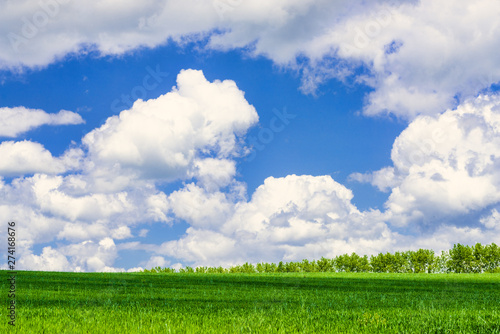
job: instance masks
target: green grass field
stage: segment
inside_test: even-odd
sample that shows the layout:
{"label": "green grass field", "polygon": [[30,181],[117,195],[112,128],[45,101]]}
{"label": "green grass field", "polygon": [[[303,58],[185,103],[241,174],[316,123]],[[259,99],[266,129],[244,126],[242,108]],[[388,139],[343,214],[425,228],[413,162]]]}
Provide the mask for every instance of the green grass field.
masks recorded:
{"label": "green grass field", "polygon": [[37,333],[297,333],[500,333],[500,274],[386,274],[362,273],[258,274],[156,274],[132,273],[126,274],[82,273],[18,272],[16,289],[17,317],[15,331],[7,322],[8,271],[1,271],[4,300],[1,315],[0,332]]}

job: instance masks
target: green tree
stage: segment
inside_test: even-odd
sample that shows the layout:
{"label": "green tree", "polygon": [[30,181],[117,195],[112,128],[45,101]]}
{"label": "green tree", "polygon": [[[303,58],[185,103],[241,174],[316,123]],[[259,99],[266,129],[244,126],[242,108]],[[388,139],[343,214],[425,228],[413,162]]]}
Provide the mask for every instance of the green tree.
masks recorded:
{"label": "green tree", "polygon": [[272,273],[277,272],[277,265],[274,263],[265,263],[264,266],[265,271],[264,272],[268,273]]}
{"label": "green tree", "polygon": [[300,272],[301,270],[299,263],[295,262],[287,262],[285,265],[285,271],[288,272]]}
{"label": "green tree", "polygon": [[377,256],[373,256],[373,254],[370,258],[370,267],[372,272],[383,273],[388,272],[388,265],[386,262],[386,257],[383,253],[379,253]]}
{"label": "green tree", "polygon": [[473,267],[474,259],[473,252],[472,248],[466,245],[455,244],[453,248],[449,252],[450,258],[447,264],[449,270],[458,273],[469,273],[473,271]]}
{"label": "green tree", "polygon": [[254,268],[253,264],[247,262],[241,266],[241,272],[244,273],[255,273],[256,271],[255,266]]}
{"label": "green tree", "polygon": [[198,273],[206,273],[207,271],[207,267],[199,266],[200,267],[196,267],[195,272]]}
{"label": "green tree", "polygon": [[341,255],[336,257],[333,261],[337,271],[354,272],[366,272],[370,270],[369,260],[367,256],[361,257],[353,252],[350,256],[347,254]]}
{"label": "green tree", "polygon": [[484,271],[491,273],[496,272],[500,272],[499,267],[500,269],[500,247],[499,247],[494,243],[485,246],[483,252]]}
{"label": "green tree", "polygon": [[229,269],[229,273],[242,273],[242,269],[240,265],[235,265],[237,266],[231,266]]}
{"label": "green tree", "polygon": [[188,266],[184,267],[186,268],[181,268],[179,269],[179,273],[194,273],[194,269],[192,267]]}
{"label": "green tree", "polygon": [[432,268],[432,272],[441,273],[443,273],[449,271],[448,268],[448,263],[450,259],[449,252],[447,251],[442,251],[440,256],[435,256],[434,261]]}
{"label": "green tree", "polygon": [[285,267],[282,261],[280,261],[276,269],[276,272],[280,273],[284,273],[285,271]]}
{"label": "green tree", "polygon": [[340,272],[344,272],[349,271],[349,265],[348,267],[349,260],[349,256],[348,254],[344,254],[342,255],[336,256],[333,261],[334,265],[336,271]]}
{"label": "green tree", "polygon": [[310,263],[307,259],[303,259],[301,263],[299,265],[302,272],[314,272],[315,270],[315,261],[311,262]]}
{"label": "green tree", "polygon": [[476,273],[481,273],[484,271],[485,267],[485,263],[484,254],[485,256],[484,247],[480,244],[482,243],[476,243],[472,248],[473,256],[472,267],[472,271]]}
{"label": "green tree", "polygon": [[408,257],[406,256],[406,252],[395,252],[394,255],[393,255],[389,253],[386,254],[386,260],[388,264],[388,268],[389,272],[394,273],[405,273],[410,272],[410,265]]}
{"label": "green tree", "polygon": [[362,256],[364,257],[358,257],[357,262],[356,272],[368,272],[370,271],[369,260],[367,255]]}
{"label": "green tree", "polygon": [[411,268],[414,273],[419,273],[430,272],[431,267],[434,261],[434,251],[430,250],[422,249],[417,250],[419,251],[409,251],[408,256]]}
{"label": "green tree", "polygon": [[317,261],[317,267],[318,272],[328,272],[333,271],[333,260],[332,260],[322,257],[321,259]]}

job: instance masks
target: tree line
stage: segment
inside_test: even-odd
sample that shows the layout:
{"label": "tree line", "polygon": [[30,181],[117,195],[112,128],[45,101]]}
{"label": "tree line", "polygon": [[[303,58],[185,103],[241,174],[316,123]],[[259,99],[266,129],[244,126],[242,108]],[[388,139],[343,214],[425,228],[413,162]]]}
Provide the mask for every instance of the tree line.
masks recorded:
{"label": "tree line", "polygon": [[306,259],[299,262],[285,262],[281,261],[277,264],[263,262],[255,264],[247,263],[227,268],[220,267],[205,267],[201,266],[194,268],[188,266],[177,271],[172,268],[166,268],[156,267],[149,270],[145,268],[144,273],[268,273],[333,272],[364,272],[389,273],[500,273],[500,248],[494,243],[484,246],[479,243],[472,246],[456,244],[448,251],[443,251],[440,255],[436,255],[433,250],[421,249],[414,251],[410,251],[380,254],[369,256],[360,256],[355,253],[341,255],[331,259],[323,257],[318,260],[310,261]]}

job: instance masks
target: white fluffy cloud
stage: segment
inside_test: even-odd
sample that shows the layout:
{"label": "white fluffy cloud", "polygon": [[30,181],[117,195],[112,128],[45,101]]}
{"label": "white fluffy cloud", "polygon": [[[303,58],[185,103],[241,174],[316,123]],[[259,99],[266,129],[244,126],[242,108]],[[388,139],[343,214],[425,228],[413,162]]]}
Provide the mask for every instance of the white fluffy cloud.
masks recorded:
{"label": "white fluffy cloud", "polygon": [[362,80],[376,89],[369,96],[365,110],[367,114],[372,114],[389,111],[401,116],[412,117],[420,113],[427,114],[438,113],[453,105],[456,96],[462,99],[475,95],[481,90],[500,80],[500,72],[496,70],[498,66],[498,58],[491,56],[494,49],[499,47],[499,31],[494,23],[494,18],[500,11],[500,4],[495,1],[485,0],[473,2],[445,0],[437,1],[424,0],[396,7],[379,6],[379,11],[358,15],[346,21],[344,27],[332,32],[333,43],[339,45],[338,55],[344,58],[362,62],[368,67],[372,74]]}
{"label": "white fluffy cloud", "polygon": [[210,230],[200,230],[189,227],[186,232],[186,236],[177,240],[167,242],[163,244],[158,248],[157,252],[163,254],[180,259],[184,262],[191,262],[204,265],[220,265],[224,266],[232,264],[236,261],[243,259],[246,254],[237,252],[236,241],[220,233]]}
{"label": "white fluffy cloud", "polygon": [[400,135],[394,142],[391,156],[394,166],[385,168],[372,174],[364,175],[354,175],[355,179],[368,181],[382,189],[392,189],[386,205],[394,223],[404,225],[412,221],[429,222],[482,210],[500,201],[500,97],[496,95],[482,95],[436,117],[424,116],[418,117]]}
{"label": "white fluffy cloud", "polygon": [[71,269],[70,264],[65,256],[56,250],[52,249],[52,247],[44,247],[41,255],[26,254],[21,258],[20,265],[24,268],[29,270],[44,271],[70,271]]}
{"label": "white fluffy cloud", "polygon": [[33,179],[33,192],[41,210],[48,213],[61,217],[70,221],[80,220],[87,221],[94,221],[105,218],[108,218],[115,214],[134,210],[135,209],[129,201],[125,192],[108,195],[109,194],[92,194],[81,196],[70,196],[60,189],[64,181],[63,177],[59,176],[53,177],[48,177],[45,175],[36,175]]}
{"label": "white fluffy cloud", "polygon": [[56,158],[39,143],[28,141],[15,142],[10,141],[0,143],[0,155],[2,158],[0,161],[0,175],[5,176],[15,176],[27,174],[41,173],[52,174],[64,173],[68,170],[77,169],[83,156],[83,152],[79,149],[68,149],[61,157]]}
{"label": "white fluffy cloud", "polygon": [[[136,101],[132,108],[108,119],[106,123],[83,138],[83,149],[71,148],[60,157],[55,157],[40,144],[28,141],[0,143],[0,153],[5,159],[0,162],[0,175],[15,176],[30,174],[34,175],[15,178],[7,184],[3,179],[0,185],[0,218],[4,221],[18,221],[24,268],[41,268],[46,265],[49,270],[104,271],[122,270],[111,267],[118,251],[113,241],[133,238],[133,229],[142,224],[154,222],[171,224],[173,213],[199,227],[212,227],[214,223],[221,224],[232,210],[232,204],[243,197],[246,187],[234,180],[236,169],[234,159],[246,153],[243,140],[247,129],[258,121],[258,115],[232,80],[208,82],[201,71],[187,70],[179,74],[177,84],[170,93],[149,101]],[[178,179],[193,179],[193,183],[168,196],[157,188],[157,184]],[[45,248],[38,256],[30,251],[35,244],[57,241],[67,246]],[[140,229],[139,236],[144,237],[148,230]],[[218,192],[224,188],[226,193]]]}
{"label": "white fluffy cloud", "polygon": [[117,269],[112,267],[113,264],[118,255],[116,246],[113,239],[107,237],[100,240],[99,242],[87,241],[77,244],[73,244],[66,246],[60,248],[60,252],[65,256],[71,258],[71,265],[77,271],[82,270],[89,271],[104,272],[123,271],[123,269]]}
{"label": "white fluffy cloud", "polygon": [[64,240],[72,242],[80,242],[86,240],[98,240],[110,236],[117,240],[125,239],[132,236],[131,228],[141,223],[150,221],[165,222],[169,221],[166,216],[158,217],[158,212],[167,209],[149,199],[160,194],[154,187],[144,187],[116,193],[108,194],[86,192],[84,187],[78,192],[72,189],[74,176],[50,176],[43,174],[37,174],[33,176],[14,179],[10,184],[0,183],[0,219],[19,222],[19,234],[28,249],[36,243],[46,243],[56,240]]}
{"label": "white fluffy cloud", "polygon": [[168,267],[169,263],[164,257],[158,256],[152,256],[145,264],[144,268],[150,268],[159,267],[157,266],[164,268],[164,267]]}
{"label": "white fluffy cloud", "polygon": [[62,110],[56,114],[51,114],[39,109],[28,109],[24,107],[7,108],[0,108],[0,137],[17,137],[18,135],[43,125],[60,125],[79,124],[84,123],[84,121],[79,114],[66,110]]}
{"label": "white fluffy cloud", "polygon": [[404,245],[401,249],[409,249],[418,250],[419,248],[432,249],[438,254],[442,251],[446,251],[452,248],[454,244],[460,243],[466,245],[473,245],[477,243],[481,243],[484,245],[494,243],[498,244],[500,241],[500,230],[490,230],[479,227],[463,227],[447,224],[443,224],[438,226],[436,230],[431,233],[427,233],[419,235],[402,237],[399,241],[400,245]]}
{"label": "white fluffy cloud", "polygon": [[[332,256],[348,252],[373,253],[392,246],[394,235],[383,221],[383,215],[377,211],[360,212],[351,202],[352,192],[328,176],[301,176],[291,175],[284,178],[268,178],[255,192],[250,201],[239,201],[233,204],[234,210],[219,214],[215,220],[218,224],[201,226],[197,223],[204,220],[199,218],[187,231],[187,235],[179,240],[164,243],[157,252],[199,264],[234,264],[239,262],[283,259],[288,260],[300,260],[304,258],[317,258],[323,256]],[[185,206],[191,207],[191,197],[181,198],[186,201]],[[203,210],[204,206],[198,205],[193,208]],[[211,206],[217,208],[220,204]]]}
{"label": "white fluffy cloud", "polygon": [[[238,89],[235,83],[231,80],[208,82],[201,71],[185,70],[178,75],[177,86],[171,92],[149,101],[137,100],[131,109],[122,111],[119,116],[110,117],[103,126],[91,132],[84,137],[83,142],[88,149],[90,158],[97,169],[113,169],[112,174],[120,172],[132,178],[161,179],[169,181],[186,178],[190,176],[199,176],[201,181],[211,188],[215,185],[223,186],[229,183],[235,173],[234,162],[227,160],[242,154],[242,137],[250,126],[254,125],[259,120],[256,111],[244,98],[244,93]],[[203,158],[208,155],[216,158]]]}
{"label": "white fluffy cloud", "polygon": [[461,99],[475,94],[500,80],[500,64],[496,52],[500,46],[500,31],[496,24],[500,8],[498,1],[492,0],[467,1],[463,0],[379,1],[375,2],[314,0],[244,1],[149,0],[138,5],[130,1],[120,3],[119,10],[112,0],[87,3],[72,2],[65,0],[45,0],[39,3],[32,1],[3,2],[0,7],[0,66],[6,68],[21,66],[43,66],[69,53],[97,49],[103,54],[119,54],[142,46],[151,47],[163,44],[170,39],[180,43],[208,39],[207,47],[217,49],[246,48],[252,55],[264,55],[277,63],[303,72],[303,90],[314,91],[321,82],[333,77],[344,78],[353,73],[354,68],[364,65],[369,75],[357,76],[357,80],[376,89],[368,96],[365,112],[371,114],[390,112],[405,118],[412,118],[418,114],[435,114],[453,106],[457,97]]}
{"label": "white fluffy cloud", "polygon": [[183,188],[172,193],[169,197],[169,206],[175,216],[188,222],[191,226],[196,227],[206,228],[219,226],[223,224],[232,211],[234,203],[230,201],[225,193],[219,192],[210,193],[203,188],[197,186],[192,183],[187,185]]}
{"label": "white fluffy cloud", "polygon": [[148,0],[139,5],[132,1],[120,2],[120,7],[112,0],[83,4],[66,0],[45,0],[40,3],[29,1],[3,3],[1,10],[2,51],[0,55],[5,67],[20,65],[34,66],[45,65],[71,52],[77,52],[85,47],[95,48],[104,54],[119,54],[138,47],[153,47],[164,43],[170,38],[179,42],[204,38],[214,30],[223,31],[209,38],[213,47],[229,48],[244,47],[256,40],[255,53],[265,54],[280,63],[293,61],[296,56],[306,50],[317,53],[328,51],[319,40],[342,20],[358,13],[364,13],[377,6],[359,1],[343,1],[310,0],[306,1],[284,0],[270,2],[262,0],[250,1],[204,1]]}
{"label": "white fluffy cloud", "polygon": [[[185,235],[180,239],[166,242],[153,251],[158,254],[178,259],[186,265],[220,265],[227,266],[246,262],[275,261],[295,261],[305,259],[316,259],[323,256],[332,258],[345,253],[372,254],[422,248],[432,249],[438,252],[450,249],[454,243],[472,244],[479,242],[486,244],[500,241],[499,215],[495,209],[480,219],[480,223],[486,228],[479,226],[458,226],[438,221],[434,229],[415,233],[401,234],[391,229],[388,223],[395,220],[393,212],[382,213],[376,210],[360,211],[351,203],[353,196],[351,191],[335,181],[330,176],[290,175],[283,178],[268,178],[254,193],[250,201],[241,200],[232,204],[233,210],[217,216],[217,224],[197,224],[204,219],[193,220]],[[205,208],[199,205],[193,205],[192,196],[183,198],[177,198],[179,206],[183,200],[186,207]],[[194,185],[190,185],[181,191],[187,193],[193,191]],[[208,208],[217,204],[204,202]],[[183,213],[176,212],[179,217],[191,221],[183,217]],[[196,216],[190,212],[190,217]],[[408,207],[408,214],[412,213]]]}
{"label": "white fluffy cloud", "polygon": [[500,213],[496,210],[498,209],[492,209],[489,215],[485,216],[480,219],[480,223],[484,225],[487,229],[494,229],[499,231],[500,233]]}
{"label": "white fluffy cloud", "polygon": [[[487,241],[498,237],[498,211],[490,209],[499,203],[500,101],[497,95],[483,95],[441,115],[417,117],[395,142],[392,153],[393,165],[368,175],[356,174],[353,178],[371,182],[382,190],[391,190],[386,212],[358,210],[352,202],[352,192],[328,176],[291,175],[283,178],[269,177],[247,201],[245,185],[235,181],[236,159],[245,153],[244,135],[258,120],[257,114],[233,81],[207,81],[201,71],[187,70],[181,72],[172,91],[153,100],[136,102],[131,109],[109,118],[104,125],[85,136],[82,143],[87,152],[72,148],[60,157],[54,157],[39,144],[31,142],[5,142],[0,145],[0,153],[10,158],[0,164],[2,175],[36,174],[32,176],[16,178],[8,184],[0,182],[0,221],[16,220],[20,222],[23,266],[30,269],[105,271],[122,270],[112,267],[120,249],[114,242],[132,237],[134,228],[150,222],[173,223],[177,217],[190,225],[183,237],[163,243],[160,247],[138,244],[133,247],[153,253],[146,266],[169,264],[166,256],[197,265],[227,265],[249,261],[301,260],[354,252],[368,254],[410,247],[449,248],[450,242]],[[390,229],[386,222],[403,225],[413,221],[481,211],[488,211],[478,221],[478,227],[463,227],[441,224],[430,234],[418,236],[401,236]],[[285,27],[291,16],[298,18],[309,14],[314,2],[296,2],[281,13],[276,25]],[[182,180],[188,184],[167,195],[157,189],[158,183]],[[33,244],[56,241],[64,245],[44,248],[40,255],[31,254]],[[234,37],[237,29],[212,39],[212,46],[223,47],[224,38]],[[260,7],[250,7],[249,18],[258,19]],[[404,5],[391,15],[399,15],[415,5]],[[267,53],[260,39],[254,52]],[[413,116],[416,111],[401,105],[401,111]],[[321,61],[325,51],[307,56]],[[275,61],[290,62],[285,51]],[[352,54],[348,56],[369,62],[370,57]],[[221,22],[233,22],[236,16],[222,16]],[[261,23],[265,25],[274,15],[272,10]],[[293,3],[283,1],[267,5],[272,7]],[[122,52],[112,48],[111,38],[108,52]],[[142,229],[138,236],[145,236],[148,230]],[[381,84],[375,76],[374,87]],[[381,56],[395,55],[396,51]]]}
{"label": "white fluffy cloud", "polygon": [[209,0],[202,2],[194,0],[188,1],[149,0],[138,3],[132,0],[117,2],[113,0],[83,3],[77,1],[61,0],[47,0],[39,1],[25,0],[17,2],[1,2],[0,7],[0,23],[1,38],[0,57],[2,67],[28,66],[32,67],[43,66],[70,53],[80,52],[84,49],[97,49],[104,54],[119,54],[137,47],[152,47],[165,43],[169,37],[178,39],[182,36],[205,31],[214,28],[214,24],[218,19],[217,13]]}
{"label": "white fluffy cloud", "polygon": [[236,164],[235,160],[206,158],[194,162],[194,168],[193,175],[208,191],[213,191],[230,185],[236,173]]}
{"label": "white fluffy cloud", "polygon": [[[82,251],[73,251],[71,244],[75,247],[84,242],[94,244],[109,237],[118,240],[133,237],[131,228],[143,222],[154,221],[163,222],[166,217],[158,217],[157,212],[164,209],[149,198],[160,195],[154,187],[140,187],[116,193],[91,193],[87,187],[85,178],[80,175],[56,176],[36,173],[34,176],[17,178],[8,183],[0,182],[0,218],[4,221],[16,221],[18,253],[23,269],[38,270],[101,271],[113,271],[112,265],[116,257],[111,257],[104,261],[102,252],[96,247],[84,246]],[[67,246],[45,248],[40,255],[32,254],[32,247],[37,244],[50,242],[71,243]]]}
{"label": "white fluffy cloud", "polygon": [[[364,112],[370,115],[389,112],[405,118],[412,118],[419,114],[435,114],[455,105],[455,98],[463,99],[474,95],[500,80],[499,60],[494,51],[500,47],[500,31],[496,25],[496,18],[500,12],[500,4],[493,0],[483,0],[473,2],[448,0],[392,1],[363,2],[359,1],[279,1],[267,6],[260,3],[255,4],[253,14],[258,7],[257,15],[248,15],[243,11],[249,9],[246,3],[232,12],[230,18],[229,31],[212,37],[209,44],[213,47],[232,48],[254,45],[253,53],[267,56],[280,65],[286,65],[303,69],[303,90],[314,91],[319,83],[333,77],[342,79],[351,74],[356,67],[364,66],[367,74],[359,76],[355,79],[375,89],[369,94]],[[296,64],[297,56],[308,59],[305,64]],[[271,11],[268,6],[274,7]]]}
{"label": "white fluffy cloud", "polygon": [[102,272],[112,272],[125,271],[121,268],[115,268],[112,266],[117,256],[117,248],[112,238],[102,238],[99,242],[87,241],[60,247],[56,250],[51,247],[45,247],[40,255],[35,255],[30,252],[26,252],[20,259],[20,267],[25,270],[56,271],[74,271],[79,272],[83,271]]}

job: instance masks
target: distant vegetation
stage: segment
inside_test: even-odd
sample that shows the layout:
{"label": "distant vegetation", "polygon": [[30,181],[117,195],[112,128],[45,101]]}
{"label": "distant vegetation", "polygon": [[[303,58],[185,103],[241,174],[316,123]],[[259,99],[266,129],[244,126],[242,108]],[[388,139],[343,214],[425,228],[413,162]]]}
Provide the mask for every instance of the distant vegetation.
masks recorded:
{"label": "distant vegetation", "polygon": [[[300,262],[259,263],[255,265],[248,263],[227,268],[219,267],[188,267],[179,269],[178,273],[286,273],[309,272],[365,272],[388,273],[500,273],[500,247],[493,243],[485,246],[478,243],[473,247],[456,243],[450,251],[444,251],[439,255],[435,255],[433,250],[422,249],[411,251],[379,254],[370,258],[366,255],[360,256],[355,253],[341,255],[331,259],[326,258],[310,261],[305,259]],[[156,267],[149,270],[145,268],[144,273],[176,273],[176,269]]]}

